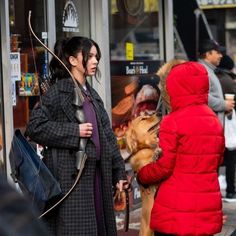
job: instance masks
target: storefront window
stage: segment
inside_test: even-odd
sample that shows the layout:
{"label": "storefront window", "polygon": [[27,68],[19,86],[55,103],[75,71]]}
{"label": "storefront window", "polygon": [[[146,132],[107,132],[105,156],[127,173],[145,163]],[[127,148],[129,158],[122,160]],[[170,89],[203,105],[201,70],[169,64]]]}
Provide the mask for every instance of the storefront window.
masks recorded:
{"label": "storefront window", "polygon": [[56,35],[57,39],[65,37],[78,36],[85,36],[89,37],[90,35],[90,22],[89,5],[89,1],[77,0],[78,1],[66,0],[56,0],[55,3],[56,25]]}
{"label": "storefront window", "polygon": [[10,45],[11,55],[10,53],[11,67],[12,93],[13,103],[13,110],[14,128],[24,129],[28,120],[30,111],[39,100],[40,89],[39,84],[48,74],[48,54],[30,34],[28,24],[28,16],[30,9],[32,13],[31,23],[35,33],[43,42],[47,44],[46,5],[46,0],[37,0],[33,1],[29,0],[9,0],[9,7],[10,31]]}
{"label": "storefront window", "polygon": [[[160,93],[158,86],[159,79],[156,73],[162,62],[160,54],[159,26],[160,24],[158,21],[159,17],[158,0],[137,0],[133,1],[119,0],[110,0],[110,44],[111,66],[111,83],[112,105],[112,126],[117,138],[121,153],[125,161],[127,174],[132,180],[132,190],[130,194],[130,230],[126,235],[138,235],[140,227],[141,197],[141,193],[131,167],[129,161],[132,156],[127,140],[127,130],[130,129],[130,122],[144,114],[148,115],[156,111]],[[117,213],[117,224],[119,235],[124,235],[122,234],[125,223],[124,210]]]}
{"label": "storefront window", "polygon": [[158,1],[151,0],[129,1],[117,0],[119,1],[111,0],[110,28],[110,38],[111,56],[111,60],[127,60],[125,59],[142,60],[148,59],[151,60],[159,60],[160,58],[159,44]]}
{"label": "storefront window", "polygon": [[188,60],[188,58],[184,47],[183,42],[182,42],[177,30],[174,25],[174,52],[175,58],[178,58]]}

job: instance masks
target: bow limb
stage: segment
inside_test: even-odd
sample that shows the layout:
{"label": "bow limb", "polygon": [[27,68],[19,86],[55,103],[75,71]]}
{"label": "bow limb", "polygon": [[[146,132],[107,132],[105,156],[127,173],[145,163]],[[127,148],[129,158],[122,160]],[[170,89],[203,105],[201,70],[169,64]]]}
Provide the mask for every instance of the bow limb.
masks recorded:
{"label": "bow limb", "polygon": [[31,23],[31,11],[29,11],[28,20],[28,24],[30,31],[35,38],[43,47],[44,48],[60,62],[67,71],[71,77],[75,85],[75,88],[80,99],[82,101],[84,100],[83,96],[79,87],[72,73],[71,72],[61,59],[50,49],[37,37],[32,28]]}
{"label": "bow limb", "polygon": [[47,50],[62,64],[73,79],[74,79],[74,77],[70,71],[60,58],[50,49],[42,42],[41,41],[36,35],[33,30],[31,24],[31,11],[29,11],[28,20],[28,22],[29,28],[32,34],[41,45]]}

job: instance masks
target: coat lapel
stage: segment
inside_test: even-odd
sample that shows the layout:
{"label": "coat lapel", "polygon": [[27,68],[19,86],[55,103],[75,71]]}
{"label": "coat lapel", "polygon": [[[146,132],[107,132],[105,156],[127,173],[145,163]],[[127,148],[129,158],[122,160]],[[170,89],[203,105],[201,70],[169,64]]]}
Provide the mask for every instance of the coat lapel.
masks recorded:
{"label": "coat lapel", "polygon": [[95,111],[97,118],[97,120],[101,121],[99,120],[101,120],[101,116],[100,112],[101,112],[99,108],[99,103],[101,102],[101,98],[100,98],[95,90],[87,83],[87,85],[86,85],[90,92],[92,101]]}
{"label": "coat lapel", "polygon": [[[62,109],[69,120],[73,122],[77,122],[77,120],[75,116],[76,108],[72,103],[73,102],[74,94],[74,85],[72,80],[68,78],[67,79],[63,79],[59,84],[58,86],[60,94],[61,97],[62,95],[61,104]],[[97,120],[100,121],[101,121],[101,116],[99,107],[99,103],[101,103],[101,100],[99,96],[95,90],[87,83],[87,87],[88,87],[91,94],[92,101],[94,106],[94,108],[96,111]]]}

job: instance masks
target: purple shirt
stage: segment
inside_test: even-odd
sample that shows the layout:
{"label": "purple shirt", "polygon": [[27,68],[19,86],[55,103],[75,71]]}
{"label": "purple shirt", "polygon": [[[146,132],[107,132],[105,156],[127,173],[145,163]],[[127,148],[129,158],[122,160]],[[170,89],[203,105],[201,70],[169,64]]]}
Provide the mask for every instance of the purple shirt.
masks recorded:
{"label": "purple shirt", "polygon": [[85,114],[86,122],[92,123],[93,129],[91,139],[95,145],[96,149],[96,158],[97,162],[95,174],[94,190],[95,194],[94,198],[96,215],[97,226],[98,234],[99,236],[103,236],[104,235],[103,231],[104,229],[103,224],[104,226],[103,217],[103,209],[102,200],[101,185],[100,156],[100,144],[98,128],[95,110],[88,90],[82,90],[85,100],[83,104],[83,109]]}

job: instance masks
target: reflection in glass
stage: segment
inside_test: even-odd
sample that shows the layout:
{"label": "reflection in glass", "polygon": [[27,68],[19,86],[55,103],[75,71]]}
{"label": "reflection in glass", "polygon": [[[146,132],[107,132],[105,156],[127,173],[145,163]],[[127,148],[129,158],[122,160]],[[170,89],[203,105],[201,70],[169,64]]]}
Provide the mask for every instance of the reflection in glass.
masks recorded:
{"label": "reflection in glass", "polygon": [[13,113],[14,129],[19,128],[24,130],[31,110],[39,100],[39,84],[44,78],[48,76],[48,54],[36,40],[32,36],[29,32],[28,23],[28,14],[30,10],[32,11],[31,22],[32,26],[37,36],[47,45],[46,0],[40,0],[32,1],[30,0],[10,0],[9,5],[10,31],[11,69],[12,92],[13,100]]}
{"label": "reflection in glass", "polygon": [[158,13],[158,1],[146,0],[127,1],[121,0],[112,0],[110,3],[110,8],[111,13],[110,16],[110,40],[111,56],[111,60],[126,60],[126,43],[132,43],[134,46],[134,60],[159,60],[160,58],[159,44]]}

